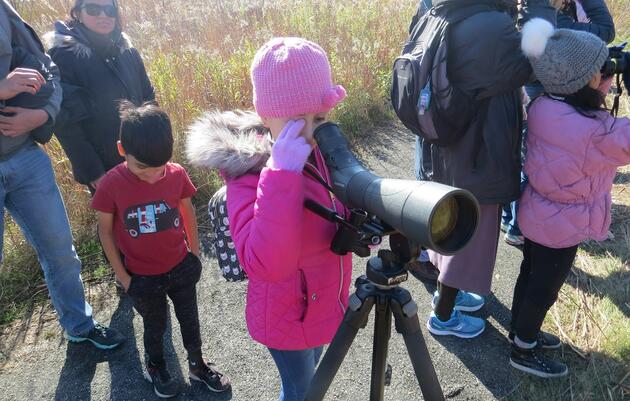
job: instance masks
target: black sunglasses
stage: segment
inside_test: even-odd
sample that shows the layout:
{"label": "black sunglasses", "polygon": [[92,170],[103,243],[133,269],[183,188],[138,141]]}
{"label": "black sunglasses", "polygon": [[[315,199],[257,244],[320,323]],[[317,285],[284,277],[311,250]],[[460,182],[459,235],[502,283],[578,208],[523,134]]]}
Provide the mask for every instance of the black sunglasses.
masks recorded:
{"label": "black sunglasses", "polygon": [[103,11],[108,18],[114,18],[118,15],[118,11],[116,7],[112,5],[102,5],[91,3],[85,3],[82,7],[89,16],[96,17],[100,16]]}

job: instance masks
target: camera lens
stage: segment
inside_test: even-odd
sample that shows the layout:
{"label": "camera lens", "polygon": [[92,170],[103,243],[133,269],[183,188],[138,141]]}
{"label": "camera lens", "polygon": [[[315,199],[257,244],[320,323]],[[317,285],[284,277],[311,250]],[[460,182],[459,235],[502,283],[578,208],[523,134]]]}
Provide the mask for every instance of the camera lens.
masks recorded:
{"label": "camera lens", "polygon": [[438,243],[450,236],[456,226],[459,209],[456,199],[453,197],[448,197],[441,201],[437,206],[431,221],[431,235],[434,242]]}

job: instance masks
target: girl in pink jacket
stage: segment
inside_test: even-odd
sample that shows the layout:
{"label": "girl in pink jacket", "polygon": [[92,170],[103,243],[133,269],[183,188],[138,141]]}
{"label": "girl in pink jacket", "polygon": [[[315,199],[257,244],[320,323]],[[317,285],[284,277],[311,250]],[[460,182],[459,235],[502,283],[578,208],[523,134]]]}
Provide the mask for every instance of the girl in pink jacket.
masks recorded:
{"label": "girl in pink jacket", "polygon": [[517,369],[545,378],[563,376],[569,371],[566,365],[543,356],[540,349],[560,347],[559,337],[540,331],[546,313],[555,302],[574,261],[579,243],[585,239],[604,240],[610,224],[611,190],[617,167],[630,163],[630,119],[612,117],[603,107],[604,95],[599,89],[602,77],[600,72],[608,56],[608,49],[602,40],[590,33],[563,29],[555,30],[547,21],[533,20],[524,26],[522,47],[545,90],[544,95],[534,100],[529,109],[529,131],[527,141],[527,154],[524,169],[530,180],[520,200],[518,222],[525,237],[524,257],[513,295],[511,331],[512,348],[510,364]]}
{"label": "girl in pink jacket", "polygon": [[330,342],[342,320],[347,305],[352,265],[351,255],[338,256],[329,249],[337,227],[304,208],[304,200],[309,199],[345,215],[345,207],[312,174],[331,185],[331,178],[313,136],[314,128],[328,120],[328,112],[346,96],[345,89],[332,83],[330,66],[325,52],[316,44],[300,38],[275,38],[261,47],[256,54],[251,67],[255,112],[209,113],[196,122],[190,130],[188,142],[188,155],[192,162],[207,167],[220,169],[227,182],[227,207],[230,229],[240,262],[249,277],[246,312],[247,325],[252,338],[268,348],[278,368],[282,382],[280,401],[302,401],[322,352],[323,345]]}

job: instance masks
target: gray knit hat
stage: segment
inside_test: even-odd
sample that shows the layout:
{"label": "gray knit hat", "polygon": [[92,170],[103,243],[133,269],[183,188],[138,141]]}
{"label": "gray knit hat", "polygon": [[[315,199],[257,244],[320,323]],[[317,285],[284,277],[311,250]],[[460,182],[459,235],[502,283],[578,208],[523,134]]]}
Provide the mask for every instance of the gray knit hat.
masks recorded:
{"label": "gray knit hat", "polygon": [[577,92],[588,84],[588,83],[603,66],[608,57],[608,50],[606,45],[599,37],[587,32],[564,29],[556,29],[546,20],[536,18],[525,24],[522,34],[522,50],[528,58],[537,78],[542,84],[546,92],[559,95],[569,95]]}

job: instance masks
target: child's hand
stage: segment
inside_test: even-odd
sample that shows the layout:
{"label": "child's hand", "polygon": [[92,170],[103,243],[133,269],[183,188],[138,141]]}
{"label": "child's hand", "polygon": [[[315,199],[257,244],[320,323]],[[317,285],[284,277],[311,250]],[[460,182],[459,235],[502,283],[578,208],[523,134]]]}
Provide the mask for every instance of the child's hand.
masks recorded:
{"label": "child's hand", "polygon": [[120,283],[126,292],[128,291],[131,281],[131,277],[129,274],[125,274],[123,275],[117,275],[117,278]]}
{"label": "child's hand", "polygon": [[300,134],[305,125],[305,120],[299,120],[295,121],[289,120],[278,137],[271,150],[271,156],[267,163],[268,167],[276,169],[299,172],[303,170],[305,164],[312,150],[311,145]]}

